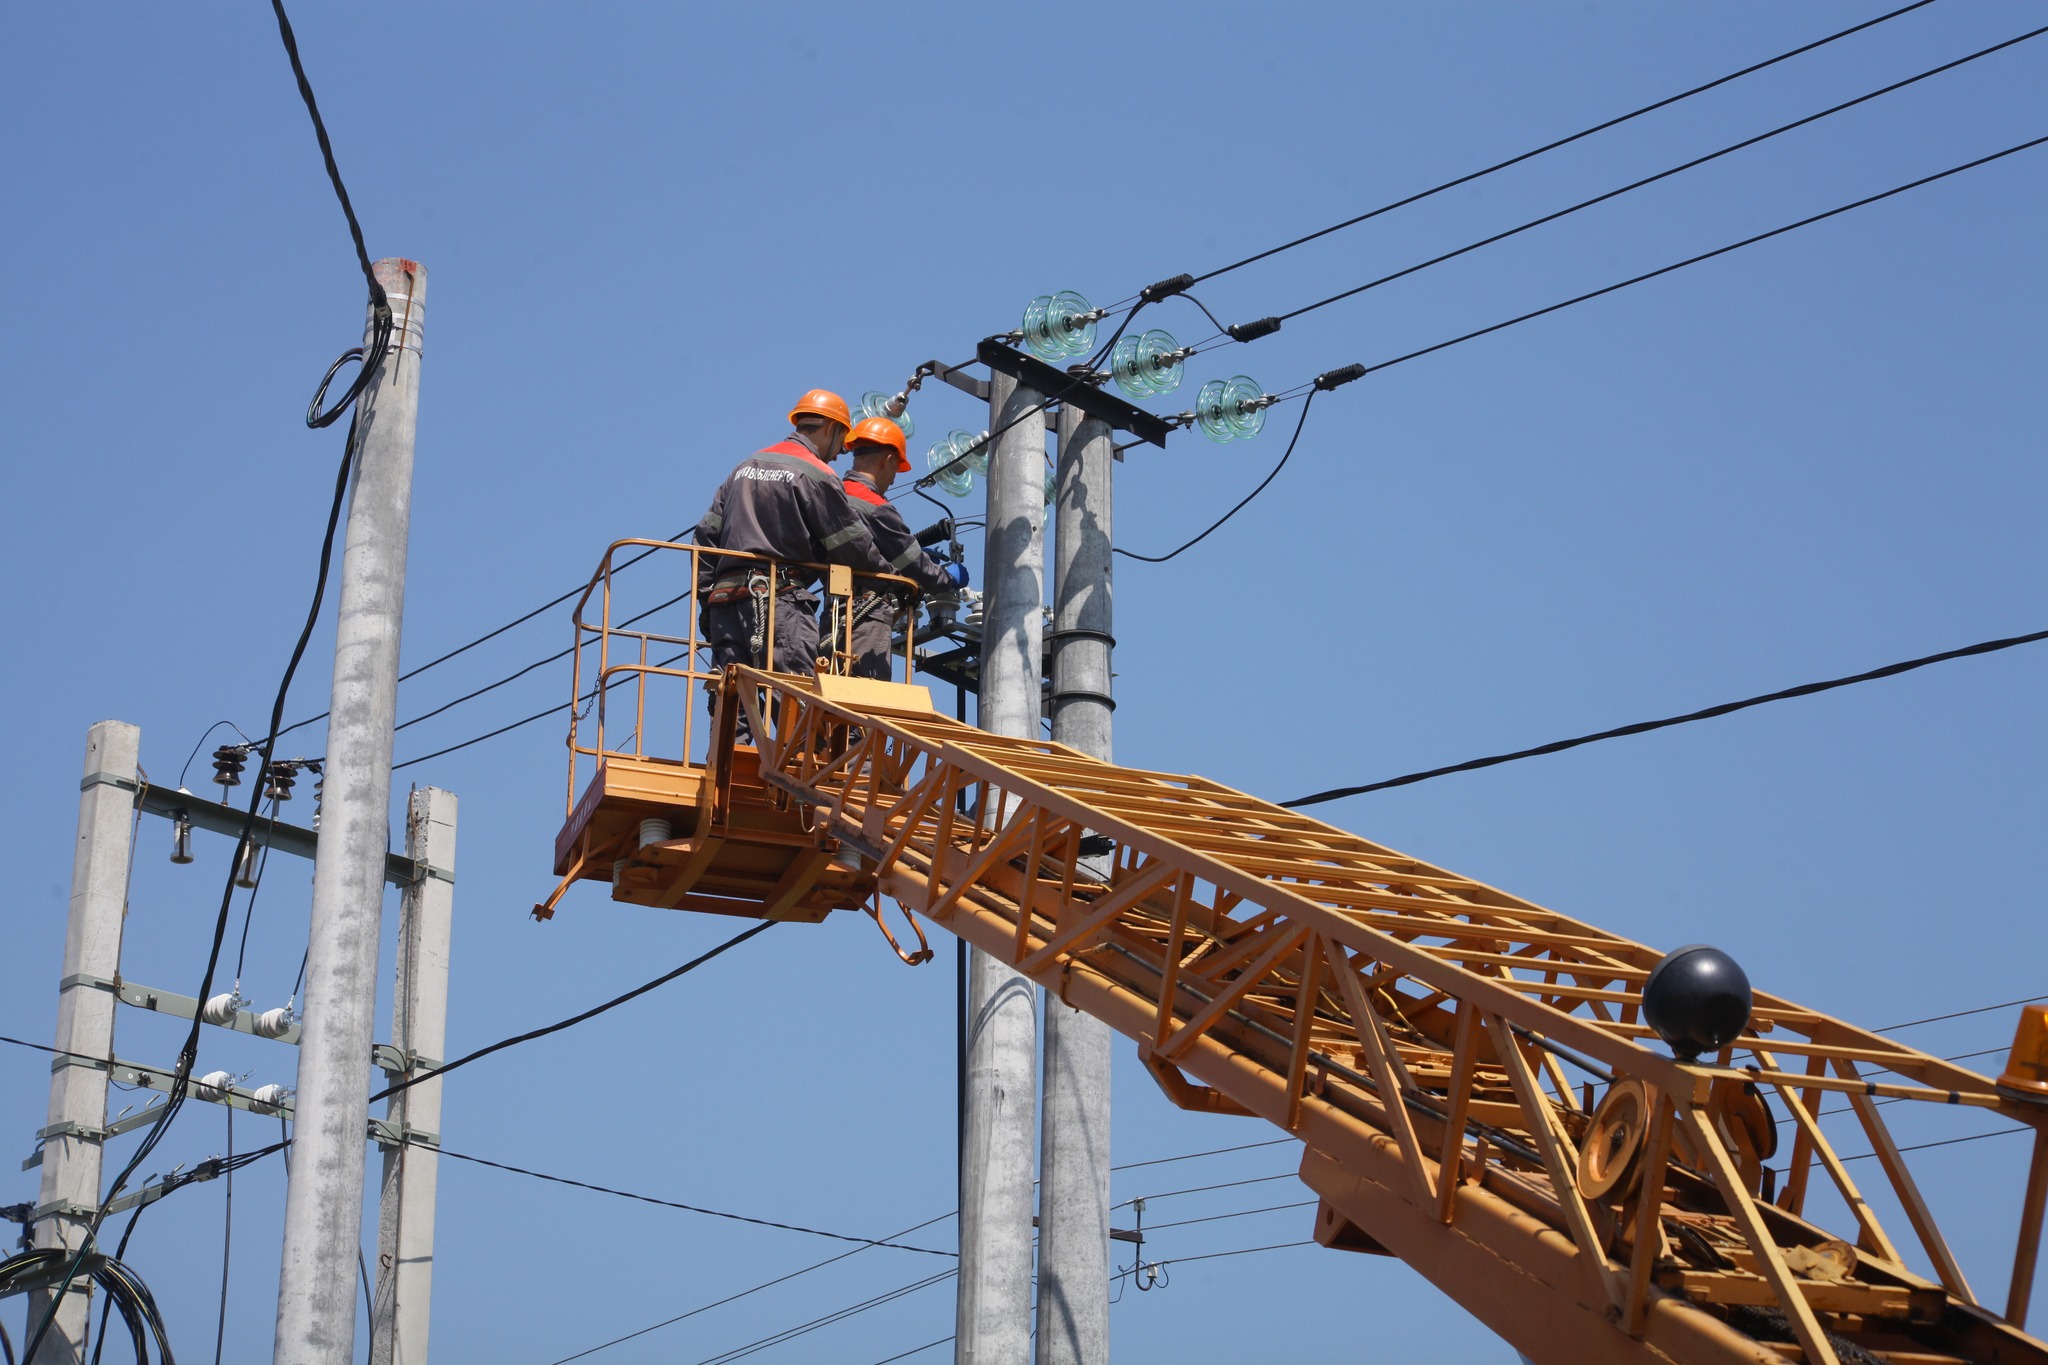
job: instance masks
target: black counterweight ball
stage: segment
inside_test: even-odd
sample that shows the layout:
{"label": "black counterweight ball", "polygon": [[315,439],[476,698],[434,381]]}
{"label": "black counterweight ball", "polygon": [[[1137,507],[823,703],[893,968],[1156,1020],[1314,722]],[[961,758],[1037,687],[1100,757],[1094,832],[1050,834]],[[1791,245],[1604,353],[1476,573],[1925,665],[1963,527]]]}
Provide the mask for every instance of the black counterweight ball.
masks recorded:
{"label": "black counterweight ball", "polygon": [[1652,971],[1643,989],[1643,1018],[1681,1061],[1693,1061],[1703,1052],[1717,1050],[1738,1038],[1750,1019],[1753,1001],[1751,986],[1742,968],[1729,955],[1714,947],[1696,944],[1679,948],[1666,955]]}

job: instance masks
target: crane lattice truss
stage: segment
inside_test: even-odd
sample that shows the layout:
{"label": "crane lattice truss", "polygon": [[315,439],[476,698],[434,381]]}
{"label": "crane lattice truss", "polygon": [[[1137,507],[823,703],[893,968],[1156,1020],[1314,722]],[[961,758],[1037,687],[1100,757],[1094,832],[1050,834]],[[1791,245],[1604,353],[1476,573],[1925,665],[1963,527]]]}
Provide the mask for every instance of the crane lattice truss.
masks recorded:
{"label": "crane lattice truss", "polygon": [[[618,900],[798,920],[861,905],[881,920],[884,896],[969,941],[1136,1041],[1142,1062],[1180,1107],[1264,1118],[1304,1141],[1300,1178],[1320,1197],[1314,1235],[1325,1246],[1399,1256],[1536,1362],[1639,1361],[1924,1365],[1965,1360],[2048,1364],[2048,1347],[2022,1331],[2048,1180],[2048,1106],[1890,1039],[1760,992],[1749,1028],[1708,1065],[1665,1056],[1641,1016],[1641,990],[1660,952],[1203,778],[1117,767],[1052,743],[999,737],[935,715],[923,688],[822,675],[812,678],[728,669],[703,764],[597,750],[599,769],[557,844],[564,885],[609,863]],[[1918,1188],[1879,1101],[1925,1101],[1992,1111],[2036,1130],[2012,1292],[2004,1318],[1981,1304]],[[1824,1097],[1848,1102],[1934,1279],[1914,1273],[1817,1122]],[[1808,1220],[1809,1195],[1830,1185],[1853,1223],[1840,1237]],[[1791,1118],[1787,1177],[1777,1186],[1775,1106]],[[660,811],[677,836],[634,845],[633,828]],[[744,708],[758,749],[734,745],[735,717]],[[1567,1065],[1601,1083],[1576,1088]]]}

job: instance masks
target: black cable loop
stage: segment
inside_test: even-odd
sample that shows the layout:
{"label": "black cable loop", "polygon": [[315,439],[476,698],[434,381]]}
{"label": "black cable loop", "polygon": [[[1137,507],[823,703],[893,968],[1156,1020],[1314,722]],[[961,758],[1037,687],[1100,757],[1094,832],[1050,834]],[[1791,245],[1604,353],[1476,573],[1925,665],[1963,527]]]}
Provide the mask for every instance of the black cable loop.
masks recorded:
{"label": "black cable loop", "polygon": [[355,347],[345,351],[329,367],[319,384],[307,410],[306,423],[309,428],[319,429],[331,424],[359,395],[370,367],[364,365],[346,395],[331,409],[323,413],[320,406],[335,375],[350,361],[362,361],[366,353],[364,347]]}

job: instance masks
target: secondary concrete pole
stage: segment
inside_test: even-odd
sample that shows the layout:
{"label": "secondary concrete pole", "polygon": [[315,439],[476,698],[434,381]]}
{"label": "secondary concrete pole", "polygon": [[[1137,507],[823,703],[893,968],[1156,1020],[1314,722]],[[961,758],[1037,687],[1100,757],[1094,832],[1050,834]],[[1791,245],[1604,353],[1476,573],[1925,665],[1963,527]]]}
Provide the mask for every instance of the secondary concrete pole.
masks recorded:
{"label": "secondary concrete pole", "polygon": [[389,846],[389,797],[426,272],[413,262],[386,259],[374,268],[389,297],[395,326],[389,352],[358,403],[358,443],[341,576],[335,656],[307,962],[305,1005],[295,1103],[296,1125],[286,1204],[274,1353],[277,1365],[351,1365],[357,1309],[356,1278],[363,1212],[367,1107],[385,864]]}
{"label": "secondary concrete pole", "polygon": [[[97,983],[118,977],[137,794],[139,729],[121,721],[101,721],[88,731],[54,1046],[82,1058],[108,1059],[112,1057],[116,996]],[[107,1067],[62,1054],[53,1060],[48,1120],[43,1149],[38,1207],[53,1209],[33,1225],[36,1247],[78,1248],[101,1194],[102,1145],[109,1074]],[[90,1303],[88,1278],[82,1275],[62,1303],[31,1365],[78,1365],[85,1357]],[[29,1294],[27,1323],[40,1323],[49,1306],[48,1290]]]}
{"label": "secondary concrete pole", "polygon": [[[1023,1365],[1028,1358],[1031,1320],[1033,1138],[1035,1120],[1036,986],[1007,963],[975,950],[970,965],[967,1111],[964,1143],[955,1357],[958,1365]],[[1035,412],[997,439],[989,461],[979,713],[981,727],[1018,738],[1040,735],[1043,583],[1044,420]],[[999,372],[991,377],[991,430],[997,430],[1040,399]]]}
{"label": "secondary concrete pole", "polygon": [[[384,1142],[378,1242],[378,1272],[372,1319],[371,1365],[426,1365],[432,1273],[442,1082],[432,1078],[393,1095],[385,1117],[401,1137],[419,1135],[421,1142]],[[407,854],[424,872],[402,898],[393,1011],[393,1046],[430,1066],[445,1061],[445,1032],[458,802],[454,794],[431,787],[414,791],[409,800]]]}
{"label": "secondary concrete pole", "polygon": [[[1110,1121],[1112,1034],[1107,1025],[1048,996],[1045,1005],[1040,1170],[1036,1360],[1039,1365],[1104,1365],[1109,1355]],[[1063,410],[1056,472],[1055,573],[1052,645],[1052,739],[1104,760],[1111,758],[1111,653],[1112,433],[1108,426],[1069,406]]]}

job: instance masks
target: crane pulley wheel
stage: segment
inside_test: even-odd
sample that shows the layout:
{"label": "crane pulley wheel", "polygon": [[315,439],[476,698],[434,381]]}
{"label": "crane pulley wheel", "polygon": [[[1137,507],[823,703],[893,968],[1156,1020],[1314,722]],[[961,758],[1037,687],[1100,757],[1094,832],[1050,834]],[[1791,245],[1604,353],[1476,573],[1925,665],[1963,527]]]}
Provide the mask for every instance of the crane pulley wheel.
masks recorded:
{"label": "crane pulley wheel", "polygon": [[1582,1147],[1576,1182],[1581,1196],[1594,1201],[1626,1198],[1640,1180],[1640,1166],[1651,1115],[1648,1087],[1638,1079],[1628,1078],[1613,1083],[1593,1115]]}

